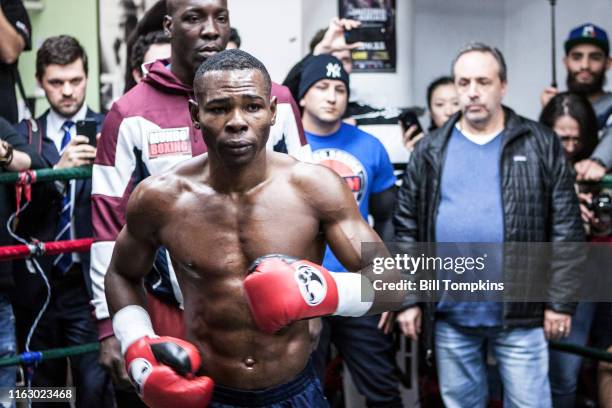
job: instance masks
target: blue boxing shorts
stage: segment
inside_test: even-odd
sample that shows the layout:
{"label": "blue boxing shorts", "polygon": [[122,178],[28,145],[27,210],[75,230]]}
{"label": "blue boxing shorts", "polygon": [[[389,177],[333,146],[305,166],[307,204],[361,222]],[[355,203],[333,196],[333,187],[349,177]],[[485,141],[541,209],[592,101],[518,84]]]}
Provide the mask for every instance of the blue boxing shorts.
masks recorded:
{"label": "blue boxing shorts", "polygon": [[224,408],[257,407],[284,408],[325,408],[329,407],[320,383],[310,362],[303,371],[294,379],[286,383],[277,386],[259,390],[244,390],[228,387],[221,385],[215,385],[213,396],[208,408]]}

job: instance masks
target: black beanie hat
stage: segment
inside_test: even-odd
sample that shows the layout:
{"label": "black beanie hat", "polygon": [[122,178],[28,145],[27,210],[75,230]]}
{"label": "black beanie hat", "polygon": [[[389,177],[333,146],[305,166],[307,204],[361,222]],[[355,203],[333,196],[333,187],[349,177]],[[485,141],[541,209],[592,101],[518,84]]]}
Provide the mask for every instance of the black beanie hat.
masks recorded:
{"label": "black beanie hat", "polygon": [[340,80],[345,83],[348,93],[349,89],[349,76],[343,67],[342,63],[334,56],[327,54],[320,54],[322,55],[313,56],[307,60],[301,75],[298,94],[298,101],[302,99],[309,89],[317,82],[324,79]]}

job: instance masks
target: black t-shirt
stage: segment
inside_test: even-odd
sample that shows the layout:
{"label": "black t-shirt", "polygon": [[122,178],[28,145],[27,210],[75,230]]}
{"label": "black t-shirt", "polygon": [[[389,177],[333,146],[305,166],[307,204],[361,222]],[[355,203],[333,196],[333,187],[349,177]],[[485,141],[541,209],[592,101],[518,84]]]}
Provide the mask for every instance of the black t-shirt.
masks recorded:
{"label": "black t-shirt", "polygon": [[[17,133],[10,123],[5,120],[4,118],[0,117],[0,139],[6,141],[12,145],[14,149],[28,154],[32,161],[32,168],[41,168],[46,165],[40,156],[33,147],[29,145],[25,139]],[[0,246],[10,245],[14,244],[6,226],[8,218],[15,210],[15,190],[13,185],[0,185]],[[0,262],[0,291],[5,290],[13,285],[11,262]],[[0,167],[0,173],[6,171]]]}
{"label": "black t-shirt", "polygon": [[[17,63],[13,64],[8,64],[0,63],[0,116],[5,118],[11,123],[16,123],[18,119],[15,85],[17,76]],[[29,18],[21,0],[0,0],[0,7],[9,23],[15,28],[18,34],[22,36],[26,45],[24,50],[31,50],[31,26]]]}

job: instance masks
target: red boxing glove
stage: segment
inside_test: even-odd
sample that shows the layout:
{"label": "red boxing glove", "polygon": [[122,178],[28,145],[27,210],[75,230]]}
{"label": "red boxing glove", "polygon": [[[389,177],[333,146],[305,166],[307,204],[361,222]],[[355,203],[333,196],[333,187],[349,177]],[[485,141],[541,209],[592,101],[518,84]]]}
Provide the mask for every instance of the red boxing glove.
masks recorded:
{"label": "red boxing glove", "polygon": [[250,274],[245,278],[244,286],[248,302],[256,324],[262,331],[273,333],[297,320],[332,314],[338,309],[338,290],[336,282],[330,273],[323,267],[304,260],[300,260],[282,255],[275,254],[257,258],[249,269]]}
{"label": "red boxing glove", "polygon": [[213,394],[214,383],[210,377],[195,375],[201,364],[201,357],[196,347],[190,343],[173,337],[161,337],[157,338],[143,337],[129,346],[124,356],[128,373],[137,389],[138,393],[147,406],[154,408],[179,407],[184,408],[201,408],[207,406]]}

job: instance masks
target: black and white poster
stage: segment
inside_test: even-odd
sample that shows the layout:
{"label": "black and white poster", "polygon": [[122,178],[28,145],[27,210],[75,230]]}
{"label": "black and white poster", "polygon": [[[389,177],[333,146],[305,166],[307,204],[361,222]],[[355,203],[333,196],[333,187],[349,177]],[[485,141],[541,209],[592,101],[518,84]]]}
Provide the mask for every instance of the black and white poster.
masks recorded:
{"label": "black and white poster", "polygon": [[347,33],[347,42],[363,42],[363,46],[352,51],[353,65],[353,72],[396,72],[396,0],[339,0],[339,17],[361,21],[361,26]]}

